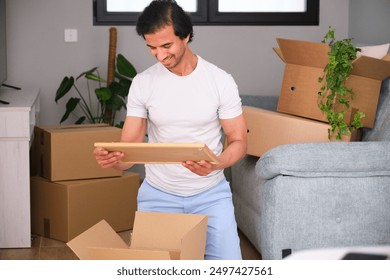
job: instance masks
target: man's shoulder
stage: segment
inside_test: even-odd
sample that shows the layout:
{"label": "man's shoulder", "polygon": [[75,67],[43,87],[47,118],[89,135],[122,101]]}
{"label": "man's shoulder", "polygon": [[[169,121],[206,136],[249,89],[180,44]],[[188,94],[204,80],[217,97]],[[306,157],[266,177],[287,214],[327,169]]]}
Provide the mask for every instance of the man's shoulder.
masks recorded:
{"label": "man's shoulder", "polygon": [[137,76],[142,77],[148,77],[152,76],[161,71],[161,63],[156,63],[154,64],[143,71],[137,74]]}
{"label": "man's shoulder", "polygon": [[230,76],[230,74],[226,71],[215,64],[204,59],[199,56],[198,57],[198,58],[202,67],[205,71],[210,72],[207,74],[222,76]]}

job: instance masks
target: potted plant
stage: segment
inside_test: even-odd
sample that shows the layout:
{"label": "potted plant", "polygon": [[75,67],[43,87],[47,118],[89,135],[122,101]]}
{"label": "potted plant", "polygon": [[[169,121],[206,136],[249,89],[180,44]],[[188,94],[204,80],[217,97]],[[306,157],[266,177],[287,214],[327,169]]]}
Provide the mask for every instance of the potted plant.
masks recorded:
{"label": "potted plant", "polygon": [[328,133],[329,139],[334,139],[341,140],[343,135],[350,135],[353,131],[362,127],[361,119],[366,115],[360,111],[352,112],[352,116],[351,120],[345,120],[346,114],[349,109],[351,100],[353,100],[355,94],[352,88],[346,87],[346,82],[350,76],[352,68],[352,62],[356,59],[359,49],[351,43],[352,39],[335,40],[335,29],[330,26],[328,31],[324,37],[322,43],[329,43],[330,49],[328,54],[329,60],[327,64],[324,68],[324,75],[317,80],[321,83],[321,88],[319,94],[319,101],[318,105],[321,111],[325,113],[330,126]]}
{"label": "potted plant", "polygon": [[[133,65],[121,54],[117,54],[116,63],[115,79],[109,85],[100,75],[97,66],[80,74],[76,79],[72,76],[68,76],[64,77],[56,92],[55,100],[56,104],[62,98],[69,93],[75,93],[68,100],[66,104],[66,109],[61,119],[60,123],[66,121],[71,114],[81,113],[74,124],[80,124],[85,122],[92,123],[107,123],[114,126],[116,113],[126,106],[125,102],[131,83],[137,72]],[[82,78],[85,78],[87,83],[87,96],[84,96],[76,83]],[[97,86],[92,95],[90,82],[96,82]],[[123,121],[115,126],[123,127]],[[97,99],[97,102],[92,100],[94,95]],[[76,110],[77,107],[81,110]]]}

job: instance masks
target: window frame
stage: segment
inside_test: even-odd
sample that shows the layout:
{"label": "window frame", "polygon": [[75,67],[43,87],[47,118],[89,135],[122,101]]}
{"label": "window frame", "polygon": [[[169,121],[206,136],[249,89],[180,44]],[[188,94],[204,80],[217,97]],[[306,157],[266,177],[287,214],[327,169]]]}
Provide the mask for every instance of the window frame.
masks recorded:
{"label": "window frame", "polygon": [[[218,0],[197,0],[197,13],[191,13],[191,17],[194,25],[276,25],[319,25],[319,0],[306,0],[307,8],[306,12],[255,12],[251,13],[231,12],[218,12]],[[93,0],[93,25],[135,25],[139,14],[138,12],[108,12],[107,9],[106,0]]]}

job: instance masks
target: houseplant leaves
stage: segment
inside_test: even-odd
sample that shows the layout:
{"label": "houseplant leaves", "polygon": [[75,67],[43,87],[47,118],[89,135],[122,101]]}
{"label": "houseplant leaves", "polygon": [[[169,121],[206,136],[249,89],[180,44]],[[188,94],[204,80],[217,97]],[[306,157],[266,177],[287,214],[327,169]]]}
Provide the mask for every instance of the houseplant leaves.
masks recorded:
{"label": "houseplant leaves", "polygon": [[[126,107],[125,98],[127,97],[132,80],[136,76],[137,72],[133,65],[121,54],[118,54],[116,60],[116,71],[115,80],[108,85],[106,80],[101,77],[96,66],[79,74],[75,80],[72,76],[65,76],[56,92],[55,101],[56,103],[67,94],[75,93],[78,97],[70,97],[66,105],[65,112],[61,119],[60,123],[65,122],[72,114],[77,115],[81,110],[82,115],[77,117],[76,124],[85,122],[94,123],[107,123],[114,126],[115,117],[117,112]],[[87,95],[81,92],[76,82],[82,78],[86,79],[87,85]],[[98,109],[94,109],[92,100],[94,95],[97,100]],[[90,91],[90,83],[97,83],[97,85],[92,93]]]}

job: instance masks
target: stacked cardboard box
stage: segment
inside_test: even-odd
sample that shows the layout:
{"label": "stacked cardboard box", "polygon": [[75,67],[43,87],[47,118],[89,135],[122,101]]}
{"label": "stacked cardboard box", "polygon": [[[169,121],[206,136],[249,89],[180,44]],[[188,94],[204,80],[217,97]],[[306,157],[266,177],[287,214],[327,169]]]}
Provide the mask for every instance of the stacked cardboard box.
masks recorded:
{"label": "stacked cardboard box", "polygon": [[[244,116],[246,120],[248,133],[247,136],[248,145],[247,150],[247,154],[256,156],[260,156],[272,148],[283,144],[309,142],[325,142],[329,141],[328,134],[329,125],[325,122],[321,122],[301,117],[291,115],[247,106],[243,107]],[[360,137],[359,131],[357,131],[343,140],[347,141],[357,141]]]}
{"label": "stacked cardboard box", "polygon": [[[326,118],[318,108],[318,92],[320,91],[321,85],[317,79],[323,75],[323,70],[328,62],[328,53],[331,49],[327,44],[285,39],[276,39],[280,47],[276,51],[285,63],[285,71],[277,111],[326,122]],[[371,129],[374,125],[379,95],[382,81],[390,75],[390,56],[386,56],[382,59],[364,56],[359,56],[353,63],[353,67],[351,71],[351,75],[346,82],[346,86],[353,89],[355,93],[355,97],[350,103],[350,111],[358,109],[366,114],[366,117],[362,119],[363,126]]]}
{"label": "stacked cardboard box", "polygon": [[106,142],[115,142],[120,141],[121,129],[102,124],[91,125],[51,126],[35,128],[32,152],[31,202],[31,214],[32,232],[44,236],[66,242],[70,240],[103,219],[110,223],[116,232],[132,229],[137,205],[136,201],[141,179],[138,174],[130,172],[124,172],[113,169],[103,169],[97,164],[93,155],[94,143],[99,141]]}
{"label": "stacked cardboard box", "polygon": [[[34,176],[31,177],[31,195],[32,231],[40,235],[66,242],[80,259],[155,259],[203,259],[206,244],[207,216],[202,215],[163,213],[137,212],[137,196],[140,183],[140,178],[138,174],[131,172],[122,172],[112,169],[101,169],[97,164],[92,152],[95,142],[119,142],[121,130],[117,128],[101,125],[78,125],[76,126],[58,126],[36,127],[32,155]],[[133,229],[130,247],[116,232]]]}
{"label": "stacked cardboard box", "polygon": [[39,175],[51,181],[58,181],[97,178],[116,177],[122,175],[122,172],[111,168],[107,169],[103,169],[97,164],[93,154],[94,142],[119,142],[121,134],[121,129],[103,124],[88,124],[86,125],[67,125],[35,127],[34,134],[33,160],[34,172]]}
{"label": "stacked cardboard box", "polygon": [[[327,44],[287,39],[277,39],[279,47],[273,49],[285,63],[285,69],[278,103],[277,112],[268,111],[251,107],[244,107],[244,115],[246,119],[248,128],[248,155],[260,156],[270,149],[283,144],[309,142],[328,142],[328,124],[325,117],[318,107],[318,96],[321,86],[317,79],[323,75],[323,69],[328,61],[329,46]],[[367,115],[362,121],[364,127],[370,128],[374,126],[377,107],[382,80],[386,79],[390,74],[390,54],[380,59],[365,56],[361,56],[353,62],[353,69],[347,83],[347,87],[351,87],[355,92],[355,97],[350,103],[350,109],[347,115],[347,121],[352,119],[353,111],[360,110]],[[355,141],[360,139],[359,131],[343,139],[345,141]]]}

